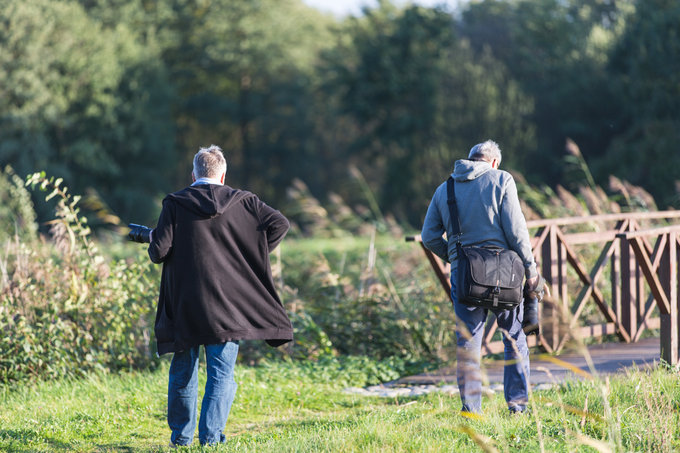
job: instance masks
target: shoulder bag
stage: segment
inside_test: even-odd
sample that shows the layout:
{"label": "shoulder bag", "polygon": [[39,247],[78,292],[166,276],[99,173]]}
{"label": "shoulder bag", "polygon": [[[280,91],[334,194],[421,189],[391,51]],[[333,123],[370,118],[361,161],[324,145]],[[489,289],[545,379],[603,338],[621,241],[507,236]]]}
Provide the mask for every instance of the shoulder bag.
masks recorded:
{"label": "shoulder bag", "polygon": [[467,246],[463,247],[461,241],[460,221],[455,198],[455,182],[450,176],[447,182],[447,199],[452,223],[456,239],[457,255],[457,269],[456,290],[457,300],[467,305],[492,309],[513,309],[522,301],[522,286],[525,269],[522,260],[515,251],[499,248]]}

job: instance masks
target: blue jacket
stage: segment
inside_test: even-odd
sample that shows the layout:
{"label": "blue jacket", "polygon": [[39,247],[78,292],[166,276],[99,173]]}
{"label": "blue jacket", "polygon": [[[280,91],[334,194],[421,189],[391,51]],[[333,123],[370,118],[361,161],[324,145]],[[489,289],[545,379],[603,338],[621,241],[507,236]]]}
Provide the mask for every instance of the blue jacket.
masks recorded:
{"label": "blue jacket", "polygon": [[[527,279],[537,275],[536,264],[531,250],[530,239],[524,216],[521,210],[514,179],[508,172],[494,169],[489,163],[483,161],[457,160],[452,175],[456,183],[455,188],[461,231],[461,242],[463,246],[472,246],[499,247],[515,250],[524,262]],[[421,234],[423,244],[430,250],[444,260],[450,262],[453,270],[456,265],[456,243],[448,207],[446,181],[436,189],[428,209]],[[441,236],[446,232],[446,240]]]}

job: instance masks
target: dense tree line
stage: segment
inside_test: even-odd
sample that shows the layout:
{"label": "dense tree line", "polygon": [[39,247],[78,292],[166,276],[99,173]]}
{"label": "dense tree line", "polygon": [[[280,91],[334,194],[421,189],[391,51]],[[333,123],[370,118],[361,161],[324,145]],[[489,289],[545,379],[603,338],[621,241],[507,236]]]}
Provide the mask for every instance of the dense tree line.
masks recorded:
{"label": "dense tree line", "polygon": [[563,162],[565,139],[576,141],[599,183],[611,173],[651,190],[661,207],[680,206],[678,197],[680,121],[680,4],[673,0],[487,0],[465,3],[459,11],[413,6],[398,8],[385,0],[359,17],[336,19],[292,0],[0,0],[0,165],[11,164],[19,175],[39,170],[65,178],[67,184],[83,194],[93,189],[123,220],[154,222],[160,196],[186,184],[191,158],[199,146],[219,144],[227,151],[229,183],[255,191],[272,204],[283,205],[290,182],[300,178],[321,198],[332,192],[355,204],[366,196],[366,188],[356,182],[360,173],[384,211],[417,227],[433,189],[473,144],[491,137],[505,150],[504,167],[523,173],[531,183],[570,184]]}

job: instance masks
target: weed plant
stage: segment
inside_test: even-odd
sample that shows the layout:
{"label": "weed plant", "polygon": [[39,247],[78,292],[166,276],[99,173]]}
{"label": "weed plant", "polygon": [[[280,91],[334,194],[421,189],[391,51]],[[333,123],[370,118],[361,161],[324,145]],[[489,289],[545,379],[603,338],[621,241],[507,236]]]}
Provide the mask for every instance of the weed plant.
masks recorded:
{"label": "weed plant", "polygon": [[144,259],[109,261],[99,253],[85,218],[79,215],[79,197],[70,195],[60,179],[47,178],[44,174],[33,174],[28,179],[28,184],[48,192],[46,199],[57,199],[55,219],[50,222],[51,239],[50,243],[21,241],[19,236],[7,241],[2,259],[3,279],[0,288],[0,373],[0,383],[24,382],[31,379],[76,376],[97,369],[102,370],[153,366],[155,362],[150,347],[157,284],[153,269]]}

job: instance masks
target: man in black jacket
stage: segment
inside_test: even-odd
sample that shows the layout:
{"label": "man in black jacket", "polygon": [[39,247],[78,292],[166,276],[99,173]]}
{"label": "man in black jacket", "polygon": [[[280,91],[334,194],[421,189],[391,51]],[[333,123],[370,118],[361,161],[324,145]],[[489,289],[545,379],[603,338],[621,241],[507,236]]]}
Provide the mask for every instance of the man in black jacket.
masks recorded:
{"label": "man in black jacket", "polygon": [[153,263],[164,263],[155,326],[158,354],[174,353],[169,374],[168,403],[168,422],[172,432],[171,445],[189,445],[193,440],[196,417],[199,346],[204,345],[206,355],[207,379],[199,423],[199,442],[207,445],[225,442],[224,429],[237,386],[234,380],[234,366],[238,351],[238,340],[253,339],[266,340],[270,345],[277,346],[292,340],[293,333],[291,324],[276,292],[270,266],[269,253],[281,242],[290,225],[284,216],[258,199],[257,195],[223,185],[227,167],[221,148],[213,145],[199,150],[193,160],[192,185],[165,198],[156,228],[152,230],[133,229],[129,236],[135,240],[150,240],[148,252]]}

